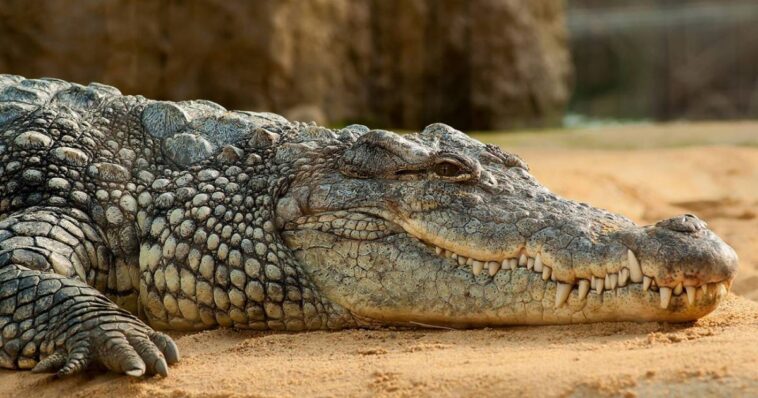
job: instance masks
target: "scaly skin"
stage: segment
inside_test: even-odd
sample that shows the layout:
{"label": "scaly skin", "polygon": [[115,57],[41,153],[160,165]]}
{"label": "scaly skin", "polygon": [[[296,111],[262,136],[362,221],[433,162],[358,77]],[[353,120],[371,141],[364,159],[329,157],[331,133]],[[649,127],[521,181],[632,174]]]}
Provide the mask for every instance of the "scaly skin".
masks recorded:
{"label": "scaly skin", "polygon": [[442,124],[432,124],[419,133],[403,136],[358,125],[336,130],[289,121],[272,114],[229,111],[209,101],[161,102],[120,94],[115,88],[94,84],[86,87],[52,79],[31,80],[0,74],[0,367],[73,374],[94,363],[129,375],[167,374],[167,365],[180,359],[172,339],[152,329],[198,330],[221,326],[292,331],[385,325],[440,325],[467,327],[514,324],[547,324],[624,320],[688,321],[704,316],[718,306],[737,270],[737,255],[696,217],[686,214],[643,228],[618,215],[554,196],[531,176],[524,161]]}

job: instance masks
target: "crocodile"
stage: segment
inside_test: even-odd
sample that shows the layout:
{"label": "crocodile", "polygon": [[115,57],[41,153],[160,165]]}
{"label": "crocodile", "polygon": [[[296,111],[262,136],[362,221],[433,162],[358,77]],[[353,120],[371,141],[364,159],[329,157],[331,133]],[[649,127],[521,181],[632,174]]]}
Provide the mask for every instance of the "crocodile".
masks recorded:
{"label": "crocodile", "polygon": [[735,252],[694,215],[681,215],[645,226],[593,206],[558,197],[536,181],[521,157],[476,140],[445,124],[435,123],[416,133],[403,135],[354,124],[337,130],[289,120],[273,113],[232,111],[207,100],[168,102],[121,94],[116,88],[95,83],[86,86],[55,79],[0,75],[0,367],[69,376],[94,366],[133,376],[168,375],[168,366],[180,360],[178,349],[165,330],[199,330],[220,327],[283,331],[393,326],[470,328],[490,326],[561,324],[610,321],[692,321],[714,310],[727,293],[739,265]]}

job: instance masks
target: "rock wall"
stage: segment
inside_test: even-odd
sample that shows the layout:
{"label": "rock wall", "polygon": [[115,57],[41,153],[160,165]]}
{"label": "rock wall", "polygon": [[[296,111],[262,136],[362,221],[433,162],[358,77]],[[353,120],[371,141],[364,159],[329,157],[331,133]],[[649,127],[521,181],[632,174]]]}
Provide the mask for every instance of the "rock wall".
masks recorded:
{"label": "rock wall", "polygon": [[97,1],[62,0],[45,1],[8,0],[0,3],[0,72],[21,74],[29,77],[50,76],[81,82],[98,81],[117,86],[125,93],[175,100],[198,98],[211,99],[229,108],[272,111],[331,124],[357,122],[400,128],[418,128],[435,121],[445,121],[460,128],[483,129],[556,124],[568,99],[568,81],[571,74],[563,16],[564,4],[559,0],[342,0],[178,1],[140,2],[127,0]]}

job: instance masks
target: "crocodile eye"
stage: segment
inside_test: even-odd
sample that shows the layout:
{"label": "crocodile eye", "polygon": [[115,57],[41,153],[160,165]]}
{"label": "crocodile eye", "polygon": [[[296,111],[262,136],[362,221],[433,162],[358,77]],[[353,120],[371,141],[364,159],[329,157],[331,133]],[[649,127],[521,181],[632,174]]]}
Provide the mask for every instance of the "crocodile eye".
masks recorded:
{"label": "crocodile eye", "polygon": [[433,179],[437,179],[452,182],[460,182],[478,178],[479,174],[476,170],[472,170],[455,157],[445,156],[447,157],[435,159],[433,164],[419,165],[406,169],[397,170],[393,172],[393,177],[397,179],[406,180]]}
{"label": "crocodile eye", "polygon": [[444,161],[434,165],[432,171],[436,174],[441,177],[456,177],[466,172],[458,165],[449,161]]}

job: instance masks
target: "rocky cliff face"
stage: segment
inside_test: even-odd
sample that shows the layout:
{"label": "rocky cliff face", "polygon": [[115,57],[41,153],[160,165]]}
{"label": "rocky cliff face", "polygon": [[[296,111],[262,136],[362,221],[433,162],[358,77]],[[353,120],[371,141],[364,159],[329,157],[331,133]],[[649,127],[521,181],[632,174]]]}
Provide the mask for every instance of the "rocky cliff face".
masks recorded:
{"label": "rocky cliff face", "polygon": [[559,120],[568,97],[567,83],[570,73],[562,0],[425,0],[197,1],[140,2],[117,0],[107,2],[63,0],[51,2],[8,1],[0,3],[0,72],[37,76],[51,76],[82,82],[99,81],[118,86],[123,92],[167,99],[207,98],[231,108],[273,111],[323,123],[363,122],[384,127],[417,128],[434,121],[445,121],[461,128],[482,129],[551,124]]}

